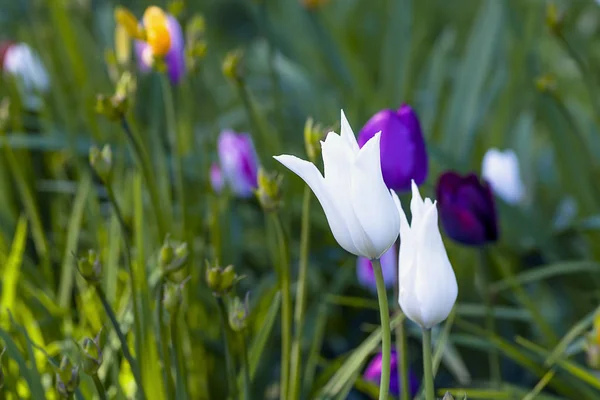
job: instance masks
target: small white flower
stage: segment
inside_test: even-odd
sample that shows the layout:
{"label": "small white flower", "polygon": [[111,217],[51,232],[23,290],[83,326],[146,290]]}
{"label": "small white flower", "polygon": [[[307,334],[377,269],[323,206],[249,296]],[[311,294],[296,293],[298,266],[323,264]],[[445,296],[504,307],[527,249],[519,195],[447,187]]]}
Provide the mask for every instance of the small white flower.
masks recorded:
{"label": "small white flower", "polygon": [[383,180],[380,162],[380,133],[376,134],[360,149],[350,126],[342,110],[341,115],[341,135],[329,132],[324,142],[321,142],[324,167],[324,177],[314,164],[290,155],[282,155],[273,157],[303,179],[315,194],[324,210],[331,230],[339,245],[350,253],[372,259],[378,258],[389,249],[397,239],[400,223],[395,203],[396,196],[394,192],[388,190]]}
{"label": "small white flower", "polygon": [[410,225],[398,201],[401,222],[400,229],[399,274],[399,305],[407,317],[422,327],[428,329],[446,319],[454,306],[458,292],[456,277],[447,255],[438,226],[437,211],[436,203],[427,197],[424,202],[421,197],[417,185],[412,181],[412,198],[410,206],[412,217]]}
{"label": "small white flower", "polygon": [[501,151],[495,148],[488,150],[484,156],[482,164],[482,177],[489,182],[495,194],[510,204],[517,204],[523,199],[525,191],[524,185],[521,179],[519,163],[518,159],[514,151],[510,150]]}
{"label": "small white flower", "polygon": [[47,72],[39,56],[25,43],[19,43],[10,46],[6,52],[2,66],[5,74],[12,76],[16,79],[23,96],[23,100],[26,106],[37,108],[41,101],[37,94],[48,92],[50,85],[50,80]]}

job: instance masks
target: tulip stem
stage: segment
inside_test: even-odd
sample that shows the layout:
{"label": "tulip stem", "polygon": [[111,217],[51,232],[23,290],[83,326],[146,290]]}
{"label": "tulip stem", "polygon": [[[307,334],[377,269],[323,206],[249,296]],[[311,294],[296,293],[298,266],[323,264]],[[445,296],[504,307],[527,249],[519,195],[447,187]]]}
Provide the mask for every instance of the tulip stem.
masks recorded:
{"label": "tulip stem", "polygon": [[310,188],[306,184],[304,187],[301,228],[300,251],[298,281],[296,289],[296,300],[294,316],[295,328],[295,336],[292,344],[291,365],[291,375],[290,398],[292,400],[298,399],[300,395],[302,357],[301,346],[306,304],[306,284],[308,268],[309,239],[310,229],[310,206],[312,193]]}
{"label": "tulip stem", "polygon": [[[485,315],[485,321],[486,329],[490,335],[495,335],[495,321],[493,311],[493,303],[492,294],[489,289],[489,283],[488,268],[485,249],[480,249],[480,259],[478,272],[480,291],[484,303]],[[502,381],[501,372],[501,367],[499,354],[497,348],[491,348],[488,354],[489,358],[488,360],[491,380],[495,387],[499,387]]]}
{"label": "tulip stem", "polygon": [[236,388],[235,367],[233,361],[231,350],[229,342],[228,316],[224,301],[221,297],[217,297],[217,301],[219,308],[221,316],[221,326],[223,333],[223,340],[225,356],[227,376],[228,382],[228,398],[236,398],[235,394]]}
{"label": "tulip stem", "polygon": [[282,337],[281,344],[282,348],[281,350],[282,354],[281,358],[280,397],[286,399],[289,392],[290,374],[291,328],[292,322],[292,306],[290,282],[289,260],[285,236],[280,218],[277,214],[272,214],[273,223],[277,240],[277,246],[279,251],[278,268],[276,268],[279,273],[280,289],[282,298],[281,333]]}
{"label": "tulip stem", "polygon": [[107,398],[105,389],[102,383],[99,378],[98,374],[96,373],[92,375],[92,378],[97,391],[100,400],[106,400]]}
{"label": "tulip stem", "polygon": [[371,261],[375,278],[379,304],[382,333],[382,365],[379,395],[379,400],[387,400],[388,396],[390,380],[391,354],[391,337],[387,293],[382,271],[381,264],[379,259],[373,259]]}
{"label": "tulip stem", "polygon": [[165,283],[162,278],[159,283],[157,294],[157,306],[158,339],[161,345],[161,349],[164,373],[163,374],[166,386],[167,398],[174,398],[175,394],[175,389],[172,377],[172,367],[169,341],[170,343],[169,330],[164,322],[164,307],[163,302],[165,287]]}
{"label": "tulip stem", "polygon": [[241,352],[243,373],[244,381],[244,400],[251,400],[251,382],[249,366],[248,357],[248,347],[247,342],[246,335],[243,330],[240,334],[242,350]]}
{"label": "tulip stem", "polygon": [[397,370],[398,376],[398,380],[400,383],[400,400],[410,400],[410,386],[408,378],[408,355],[407,336],[405,330],[405,322],[406,318],[404,314],[402,314],[401,318],[395,329],[396,341],[396,355],[398,359],[398,366]]}
{"label": "tulip stem", "polygon": [[128,346],[127,340],[120,327],[119,323],[113,310],[109,303],[103,290],[100,286],[96,286],[96,291],[105,310],[114,328],[121,345],[121,349],[125,358],[129,363],[136,383],[137,389],[142,399],[146,399],[144,388],[140,373],[139,367],[131,353]]}
{"label": "tulip stem", "polygon": [[[172,313],[170,317],[170,329],[171,343],[174,349],[175,359],[175,367],[177,376],[176,389],[176,398],[187,399],[187,375],[183,348],[182,345],[183,338],[180,338],[178,317],[179,313],[179,305]],[[179,391],[183,391],[183,394]]]}
{"label": "tulip stem", "polygon": [[424,370],[424,378],[425,400],[435,400],[433,376],[432,353],[431,333],[431,329],[423,328],[422,331],[423,364]]}
{"label": "tulip stem", "polygon": [[149,191],[151,203],[156,217],[159,230],[159,235],[161,240],[165,238],[168,231],[168,227],[167,222],[164,216],[159,194],[156,184],[153,178],[154,177],[149,156],[146,150],[143,146],[139,135],[131,129],[131,127],[124,116],[121,120],[121,125],[131,144],[137,157],[143,176]]}

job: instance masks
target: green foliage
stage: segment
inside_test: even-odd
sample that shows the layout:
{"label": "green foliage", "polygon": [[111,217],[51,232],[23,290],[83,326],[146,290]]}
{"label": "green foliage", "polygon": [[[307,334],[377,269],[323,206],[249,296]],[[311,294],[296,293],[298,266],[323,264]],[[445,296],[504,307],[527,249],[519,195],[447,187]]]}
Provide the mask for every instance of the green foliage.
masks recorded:
{"label": "green foliage", "polygon": [[[0,300],[1,398],[57,399],[57,388],[80,399],[101,398],[102,387],[110,399],[141,398],[153,399],[296,398],[279,392],[291,346],[299,346],[301,398],[339,399],[378,395],[378,387],[360,377],[364,367],[382,343],[374,294],[357,285],[353,259],[341,250],[332,238],[320,206],[303,199],[304,183],[290,174],[279,174],[271,155],[283,153],[318,159],[319,144],[326,127],[336,127],[342,107],[356,130],[376,111],[409,102],[420,115],[430,158],[430,172],[423,191],[431,196],[441,170],[479,171],[483,154],[490,147],[513,148],[518,155],[527,192],[522,206],[499,203],[501,239],[487,254],[495,333],[483,328],[487,313],[473,281],[478,261],[476,252],[445,240],[459,283],[459,302],[448,320],[433,333],[437,394],[472,399],[599,399],[598,372],[587,363],[600,347],[599,326],[593,322],[600,309],[600,189],[600,107],[598,75],[600,8],[594,1],[560,2],[547,15],[546,2],[507,0],[380,0],[156,1],[174,11],[186,31],[188,74],[180,85],[171,85],[161,73],[139,74],[134,59],[119,60],[114,15],[116,5],[129,7],[139,19],[149,1],[50,0],[21,2],[0,0],[0,37],[27,42],[37,49],[49,71],[52,85],[40,112],[27,112],[10,77],[2,75],[0,97],[11,101],[0,117]],[[264,169],[256,198],[243,200],[211,190],[209,174],[219,132],[227,128],[251,133]],[[407,324],[410,367],[420,376],[420,332]],[[304,325],[298,332],[291,311],[299,296],[305,296]],[[494,382],[486,357],[499,351],[503,382]],[[293,300],[295,286],[304,263],[306,282]],[[301,228],[310,224],[306,253],[301,248]],[[392,296],[393,327],[402,319]],[[60,369],[63,358],[76,366]],[[207,261],[235,269],[208,266]],[[246,304],[237,300],[249,292]]]}

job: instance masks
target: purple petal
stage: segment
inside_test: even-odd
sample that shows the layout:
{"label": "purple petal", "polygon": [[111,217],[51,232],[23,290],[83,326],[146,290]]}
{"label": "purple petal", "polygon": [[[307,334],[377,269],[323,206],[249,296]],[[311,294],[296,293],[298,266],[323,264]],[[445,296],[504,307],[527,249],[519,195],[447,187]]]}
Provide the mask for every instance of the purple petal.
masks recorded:
{"label": "purple petal", "polygon": [[165,59],[167,66],[167,71],[170,79],[173,84],[179,83],[184,75],[186,70],[185,59],[185,45],[183,33],[181,26],[175,17],[168,15],[168,28],[171,41],[171,45],[169,50],[165,57]]}
{"label": "purple petal", "polygon": [[152,66],[146,62],[143,56],[144,51],[148,48],[148,44],[142,41],[136,40],[134,43],[134,49],[136,57],[138,67],[139,71],[143,73],[147,73],[151,71]]}
{"label": "purple petal", "polygon": [[[363,375],[364,379],[379,385],[381,379],[382,363],[382,354],[378,352],[373,358],[368,365]],[[389,389],[390,393],[395,396],[399,395],[401,386],[398,377],[398,362],[396,350],[391,350],[390,367],[390,385]],[[419,388],[420,381],[410,368],[408,372],[409,388],[411,396],[415,396]]]}
{"label": "purple petal", "polygon": [[418,119],[411,107],[404,104],[398,111],[387,109],[382,110],[375,114],[365,125],[359,134],[358,143],[361,147],[378,132],[381,131],[381,161],[384,180],[389,188],[402,192],[409,191],[411,187],[411,180],[415,180],[416,184],[421,184],[426,178],[428,171],[428,160],[424,140]]}
{"label": "purple petal", "polygon": [[251,197],[257,185],[257,179],[258,161],[252,140],[248,134],[238,134],[230,130],[226,130],[220,133],[218,141],[218,153],[222,171],[225,178],[235,194],[240,197]]}

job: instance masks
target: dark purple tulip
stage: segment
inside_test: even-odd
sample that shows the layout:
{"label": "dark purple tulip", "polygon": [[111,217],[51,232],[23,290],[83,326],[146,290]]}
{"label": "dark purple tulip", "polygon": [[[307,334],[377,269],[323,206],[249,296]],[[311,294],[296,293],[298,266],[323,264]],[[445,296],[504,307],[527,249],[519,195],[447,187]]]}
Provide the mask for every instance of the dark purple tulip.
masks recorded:
{"label": "dark purple tulip", "polygon": [[428,173],[428,158],[421,128],[417,115],[409,105],[403,104],[398,111],[389,109],[382,110],[375,114],[365,125],[360,132],[358,138],[358,143],[361,148],[372,136],[381,131],[381,140],[380,144],[382,173],[386,185],[391,189],[402,192],[411,191],[411,179],[418,185],[424,182]]}
{"label": "dark purple tulip", "polygon": [[[369,363],[365,371],[363,376],[366,381],[369,381],[379,385],[381,380],[382,360],[382,354],[378,353]],[[398,380],[398,361],[396,351],[392,349],[390,361],[390,384],[389,391],[391,395],[398,396],[400,392],[400,383]],[[416,395],[419,387],[419,381],[416,375],[409,369],[408,374],[409,389],[411,398]]]}
{"label": "dark purple tulip", "polygon": [[498,227],[495,203],[490,186],[485,180],[480,180],[474,173],[463,176],[449,170],[440,176],[437,186],[437,199],[439,206],[439,213],[442,224],[447,234],[454,240],[466,245],[478,246],[498,240]]}
{"label": "dark purple tulip", "polygon": [[[171,44],[169,50],[164,58],[167,69],[167,73],[171,82],[175,84],[179,83],[184,75],[186,70],[185,59],[185,46],[183,32],[181,26],[175,17],[168,15],[167,27],[169,32]],[[138,69],[143,73],[149,72],[152,67],[150,63],[152,61],[151,50],[147,43],[139,40],[135,42],[135,51],[138,62]],[[146,51],[150,54],[145,54]]]}

